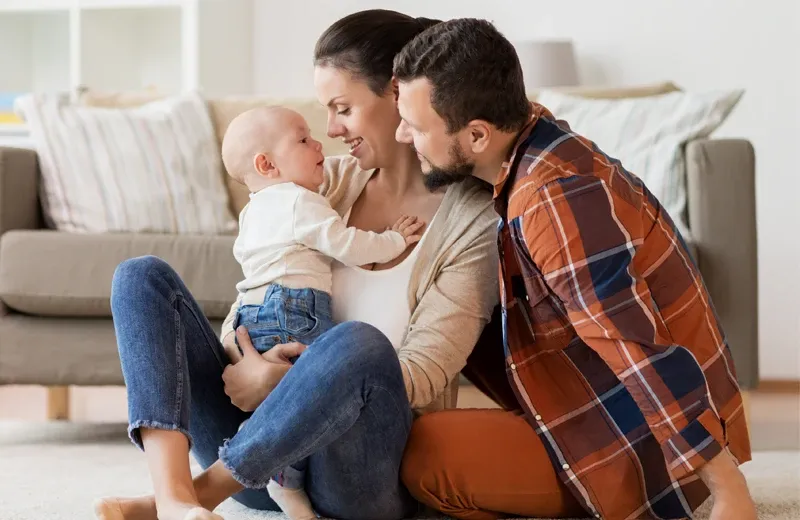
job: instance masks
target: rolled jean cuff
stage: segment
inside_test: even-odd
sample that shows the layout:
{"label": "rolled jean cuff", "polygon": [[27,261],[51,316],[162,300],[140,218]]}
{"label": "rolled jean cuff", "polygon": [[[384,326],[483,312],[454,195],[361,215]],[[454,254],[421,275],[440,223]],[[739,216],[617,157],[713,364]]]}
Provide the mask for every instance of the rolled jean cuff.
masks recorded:
{"label": "rolled jean cuff", "polygon": [[226,439],[218,453],[218,458],[226,469],[230,472],[233,478],[240,484],[249,489],[266,489],[271,479],[271,475],[267,473],[265,477],[257,479],[245,477],[240,473],[235,464],[231,459],[229,452],[229,445],[230,439]]}
{"label": "rolled jean cuff", "polygon": [[178,431],[184,434],[187,438],[189,449],[191,450],[193,446],[193,440],[191,435],[187,429],[183,428],[176,424],[164,423],[157,421],[143,420],[139,420],[129,424],[128,431],[128,435],[130,439],[140,450],[144,451],[140,433],[140,428],[144,428],[174,431]]}

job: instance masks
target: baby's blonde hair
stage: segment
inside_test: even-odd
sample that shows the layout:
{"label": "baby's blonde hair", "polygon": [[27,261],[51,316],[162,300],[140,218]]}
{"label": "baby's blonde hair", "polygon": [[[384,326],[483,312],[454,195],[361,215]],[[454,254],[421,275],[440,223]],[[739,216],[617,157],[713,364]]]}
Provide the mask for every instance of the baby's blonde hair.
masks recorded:
{"label": "baby's blonde hair", "polygon": [[247,110],[234,118],[226,129],[221,146],[221,153],[223,164],[229,175],[237,181],[244,184],[246,175],[254,172],[253,158],[260,153],[269,154],[272,150],[277,138],[280,137],[280,132],[275,132],[275,124],[279,118],[288,114],[295,114],[289,109],[278,106],[263,106]]}

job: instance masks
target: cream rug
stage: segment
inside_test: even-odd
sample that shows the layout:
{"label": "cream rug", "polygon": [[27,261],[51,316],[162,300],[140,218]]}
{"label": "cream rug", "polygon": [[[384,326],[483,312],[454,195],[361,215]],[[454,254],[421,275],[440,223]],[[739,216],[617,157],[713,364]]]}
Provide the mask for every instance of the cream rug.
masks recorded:
{"label": "cream rug", "polygon": [[[15,423],[0,423],[0,520],[79,520],[92,518],[90,505],[93,498],[105,495],[136,495],[150,492],[144,457],[127,441],[124,426],[103,424]],[[756,452],[754,460],[743,467],[758,507],[760,520],[800,520],[800,452]],[[229,500],[216,510],[228,520],[280,520],[284,515],[249,510]],[[696,518],[707,519],[708,502]]]}

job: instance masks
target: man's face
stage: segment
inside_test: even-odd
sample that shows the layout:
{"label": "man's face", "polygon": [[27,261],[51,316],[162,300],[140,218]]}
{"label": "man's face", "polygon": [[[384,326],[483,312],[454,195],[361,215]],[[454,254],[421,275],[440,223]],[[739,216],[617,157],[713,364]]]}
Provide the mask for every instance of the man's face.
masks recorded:
{"label": "man's face", "polygon": [[431,85],[427,79],[422,78],[407,82],[398,83],[398,108],[401,118],[401,122],[397,129],[395,138],[400,142],[411,144],[418,156],[428,189],[433,191],[453,183],[462,181],[474,173],[474,161],[470,160],[467,152],[462,143],[463,131],[449,134],[445,122],[434,109],[431,103]]}

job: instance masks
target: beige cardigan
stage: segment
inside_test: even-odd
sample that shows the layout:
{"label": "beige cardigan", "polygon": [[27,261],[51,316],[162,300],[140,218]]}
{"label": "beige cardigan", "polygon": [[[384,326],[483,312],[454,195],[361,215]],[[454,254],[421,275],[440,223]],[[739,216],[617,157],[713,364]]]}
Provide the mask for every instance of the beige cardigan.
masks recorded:
{"label": "beige cardigan", "polygon": [[[421,413],[456,406],[457,378],[499,299],[498,288],[498,262],[496,240],[497,221],[490,190],[475,178],[449,187],[438,211],[444,218],[434,219],[427,238],[420,246],[409,284],[408,301],[411,316],[409,326],[398,352],[409,401],[413,409]],[[320,191],[343,217],[360,195],[373,172],[358,169],[356,160],[349,156],[328,157],[325,162],[325,180]],[[221,329],[221,339],[233,331],[232,324],[238,306],[242,304],[261,304],[266,287],[249,291],[234,303]]]}

